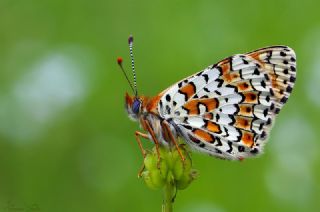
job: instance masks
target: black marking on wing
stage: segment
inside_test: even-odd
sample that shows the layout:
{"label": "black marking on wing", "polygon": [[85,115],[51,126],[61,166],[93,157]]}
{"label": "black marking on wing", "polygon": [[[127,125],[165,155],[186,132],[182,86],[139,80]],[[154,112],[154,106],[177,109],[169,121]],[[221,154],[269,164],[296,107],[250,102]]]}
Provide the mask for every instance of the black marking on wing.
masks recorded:
{"label": "black marking on wing", "polygon": [[233,148],[232,147],[232,143],[233,142],[229,141],[228,142],[229,149],[225,152],[231,153]]}
{"label": "black marking on wing", "polygon": [[209,80],[209,78],[207,74],[206,74],[201,75],[203,76],[206,82],[207,84]]}

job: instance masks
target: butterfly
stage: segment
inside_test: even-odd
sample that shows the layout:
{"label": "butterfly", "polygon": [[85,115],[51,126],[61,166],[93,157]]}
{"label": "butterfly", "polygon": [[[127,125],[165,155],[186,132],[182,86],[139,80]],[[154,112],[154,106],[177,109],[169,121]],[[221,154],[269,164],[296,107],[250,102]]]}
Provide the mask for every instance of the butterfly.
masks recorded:
{"label": "butterfly", "polygon": [[133,46],[133,37],[129,36],[129,45],[134,81],[133,87],[122,66],[122,58],[117,60],[134,93],[133,97],[126,93],[125,100],[125,106],[130,118],[140,123],[141,127],[146,133],[135,131],[135,137],[144,156],[145,154],[140,137],[154,141],[158,151],[159,145],[168,146],[175,146],[178,150],[182,159],[184,159],[179,150],[177,139],[182,138],[191,148],[218,158],[232,160],[239,160],[258,155],[263,151],[275,119],[292,92],[296,79],[296,54],[289,46],[272,46],[259,49],[243,54],[237,54],[226,58],[215,64],[209,66],[203,70],[177,82],[154,97],[149,97],[138,95],[132,50]]}

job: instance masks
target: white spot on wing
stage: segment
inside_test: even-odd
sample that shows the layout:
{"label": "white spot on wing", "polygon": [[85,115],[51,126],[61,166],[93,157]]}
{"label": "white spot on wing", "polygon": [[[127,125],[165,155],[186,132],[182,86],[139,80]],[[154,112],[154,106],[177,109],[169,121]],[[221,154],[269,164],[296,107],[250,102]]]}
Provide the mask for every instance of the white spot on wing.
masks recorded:
{"label": "white spot on wing", "polygon": [[200,114],[204,114],[206,111],[206,107],[204,105],[200,104],[199,106]]}
{"label": "white spot on wing", "polygon": [[188,119],[188,123],[194,127],[201,128],[204,124],[204,122],[202,118],[200,117],[191,117]]}

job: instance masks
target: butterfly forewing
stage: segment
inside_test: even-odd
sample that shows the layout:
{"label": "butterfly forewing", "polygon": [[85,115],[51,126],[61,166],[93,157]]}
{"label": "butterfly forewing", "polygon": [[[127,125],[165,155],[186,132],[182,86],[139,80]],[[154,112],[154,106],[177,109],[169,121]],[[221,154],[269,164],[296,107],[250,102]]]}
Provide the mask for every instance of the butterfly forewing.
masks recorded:
{"label": "butterfly forewing", "polygon": [[272,125],[274,118],[288,98],[294,85],[296,71],[295,54],[289,47],[283,46],[275,46],[257,50],[246,54],[235,55],[225,59],[177,83],[162,93],[158,106],[159,115],[163,118],[171,121],[189,144],[196,149],[224,159],[241,159],[255,155],[261,151]]}

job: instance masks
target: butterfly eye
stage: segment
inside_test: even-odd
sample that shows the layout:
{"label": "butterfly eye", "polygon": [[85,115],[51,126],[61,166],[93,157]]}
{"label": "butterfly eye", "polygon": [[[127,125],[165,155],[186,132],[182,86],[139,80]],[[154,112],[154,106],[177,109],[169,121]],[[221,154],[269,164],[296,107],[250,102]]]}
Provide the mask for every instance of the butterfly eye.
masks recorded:
{"label": "butterfly eye", "polygon": [[140,110],[140,107],[141,103],[139,99],[135,99],[132,105],[132,111],[136,114],[138,114]]}

